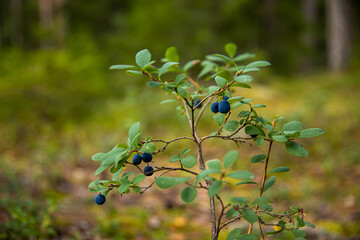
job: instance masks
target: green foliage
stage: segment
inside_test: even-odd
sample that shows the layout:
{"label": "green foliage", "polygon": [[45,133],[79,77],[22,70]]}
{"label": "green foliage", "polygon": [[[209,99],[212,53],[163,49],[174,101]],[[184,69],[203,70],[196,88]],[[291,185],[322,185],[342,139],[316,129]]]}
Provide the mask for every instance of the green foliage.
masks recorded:
{"label": "green foliage", "polygon": [[[176,102],[180,105],[176,108],[182,115],[186,115],[190,128],[190,136],[179,137],[169,141],[161,140],[155,140],[151,137],[141,140],[140,122],[135,123],[129,130],[127,144],[120,143],[107,153],[97,153],[91,158],[101,164],[96,173],[97,174],[109,169],[113,176],[112,180],[96,180],[89,185],[90,191],[107,193],[116,188],[118,193],[125,194],[130,193],[131,188],[136,193],[142,193],[152,186],[137,186],[146,177],[141,174],[129,180],[133,172],[127,172],[121,173],[127,165],[133,163],[126,161],[133,153],[141,152],[150,153],[155,156],[167,149],[168,145],[180,140],[189,140],[194,143],[198,153],[197,159],[193,155],[184,156],[191,151],[188,147],[169,159],[170,167],[155,167],[154,173],[163,172],[152,182],[162,189],[167,189],[185,183],[189,186],[181,191],[181,199],[187,203],[194,201],[199,190],[206,190],[212,202],[216,199],[221,203],[221,214],[218,223],[213,222],[217,230],[216,237],[219,233],[221,221],[226,208],[230,207],[225,215],[232,220],[224,223],[223,227],[243,218],[250,224],[249,233],[241,234],[240,230],[234,230],[228,235],[228,239],[258,239],[257,235],[251,234],[252,224],[256,222],[263,224],[266,219],[263,215],[279,220],[280,229],[266,234],[275,235],[285,230],[292,230],[296,237],[304,237],[298,228],[306,226],[303,220],[303,211],[299,208],[292,207],[290,212],[285,212],[281,215],[274,213],[269,199],[262,195],[273,186],[277,177],[271,174],[287,172],[291,169],[287,167],[276,167],[268,172],[269,161],[273,143],[285,144],[286,151],[294,156],[305,157],[309,154],[295,139],[300,138],[318,136],[325,132],[316,128],[303,130],[302,123],[298,121],[286,122],[280,130],[277,125],[281,117],[276,117],[270,121],[261,116],[257,110],[266,106],[262,104],[252,104],[253,99],[240,96],[233,96],[233,89],[246,86],[253,81],[253,76],[243,74],[255,71],[272,64],[266,61],[254,61],[245,65],[239,65],[239,62],[252,56],[248,54],[236,56],[237,46],[232,43],[225,46],[226,55],[220,54],[210,54],[200,64],[202,68],[196,79],[192,79],[188,71],[192,65],[187,64],[183,66],[179,63],[180,57],[175,47],[168,48],[165,53],[164,63],[161,67],[157,68],[151,58],[151,53],[146,49],[140,51],[136,54],[135,61],[139,68],[129,65],[116,65],[109,68],[124,70],[130,75],[145,76],[151,81],[146,84],[150,87],[161,89],[168,95],[175,96],[178,100],[168,99],[161,103]],[[264,169],[262,181],[258,183],[253,172],[246,170],[231,170],[239,156],[239,152],[235,150],[227,152],[222,161],[218,159],[213,159],[205,161],[201,146],[205,140],[216,138],[240,143],[256,141],[257,146],[268,146],[267,154],[258,154],[250,158],[250,163],[264,163],[255,165]],[[223,114],[217,114],[213,116],[217,124],[217,129],[210,129],[207,136],[200,137],[196,126],[211,101],[222,101],[225,95],[232,98],[223,101],[230,104],[231,111]],[[259,197],[250,202],[248,197],[232,197],[230,205],[225,205],[221,197],[221,190],[233,184],[232,180],[243,180],[234,185],[240,187],[245,184],[252,184],[260,189]],[[168,173],[177,171],[191,176],[182,177],[162,176]],[[242,108],[235,119],[230,119],[231,114],[240,107]],[[204,86],[200,86],[200,78],[211,82]],[[296,223],[294,227],[287,226],[291,223]],[[159,149],[156,144],[164,144]],[[215,213],[215,208],[212,204],[211,208]],[[154,159],[151,164],[157,164]],[[193,168],[198,164],[198,170]],[[244,132],[248,136],[242,136]]]}

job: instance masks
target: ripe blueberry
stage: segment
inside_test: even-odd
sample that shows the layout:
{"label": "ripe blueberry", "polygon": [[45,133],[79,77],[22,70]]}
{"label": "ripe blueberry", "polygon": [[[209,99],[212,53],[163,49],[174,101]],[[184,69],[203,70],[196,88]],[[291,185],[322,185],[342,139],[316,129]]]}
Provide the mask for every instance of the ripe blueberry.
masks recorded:
{"label": "ripe blueberry", "polygon": [[223,98],[223,100],[228,100],[230,98],[228,96],[224,95]]}
{"label": "ripe blueberry", "polygon": [[134,165],[139,165],[142,161],[142,157],[138,154],[137,154],[133,156],[132,161]]}
{"label": "ripe blueberry", "polygon": [[96,204],[101,205],[105,203],[106,199],[106,197],[100,193],[101,194],[96,195],[95,198],[95,200],[94,198]]}
{"label": "ripe blueberry", "polygon": [[145,151],[142,155],[142,157],[143,161],[147,163],[151,161],[152,159],[152,154],[150,153],[145,153]]}
{"label": "ripe blueberry", "polygon": [[153,174],[152,170],[153,171],[154,170],[152,166],[146,166],[143,171],[145,172],[143,173],[147,176],[152,176]]}
{"label": "ripe blueberry", "polygon": [[211,106],[211,111],[214,113],[218,113],[219,111],[218,107],[219,103],[218,102],[214,102]]}
{"label": "ripe blueberry", "polygon": [[224,100],[220,102],[218,106],[219,112],[222,113],[226,113],[230,111],[230,103],[226,100]]}
{"label": "ripe blueberry", "polygon": [[[201,108],[202,107],[202,103],[200,105],[198,105],[201,102],[200,100],[197,100],[194,102],[194,106],[197,106],[196,108]],[[198,106],[197,105],[198,105]]]}

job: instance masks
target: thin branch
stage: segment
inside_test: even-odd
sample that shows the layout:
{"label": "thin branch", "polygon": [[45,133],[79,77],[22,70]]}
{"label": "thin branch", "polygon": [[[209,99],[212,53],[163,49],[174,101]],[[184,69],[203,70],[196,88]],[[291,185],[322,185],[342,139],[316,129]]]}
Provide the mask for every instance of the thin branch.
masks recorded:
{"label": "thin branch", "polygon": [[163,152],[169,144],[179,140],[185,139],[190,140],[195,142],[196,141],[192,138],[188,137],[180,137],[173,139],[169,141],[167,141],[159,139],[153,139],[147,142],[160,142],[165,143],[165,145],[157,151],[153,153],[155,155],[159,153],[159,152]]}
{"label": "thin branch", "polygon": [[195,128],[196,128],[200,119],[209,103],[211,102],[212,98],[212,97],[208,99],[208,100],[201,109],[199,113],[195,122]]}
{"label": "thin branch", "polygon": [[[269,160],[270,155],[272,147],[273,141],[270,141],[268,150],[267,155],[265,160],[264,169],[264,173],[260,189],[259,196],[260,197],[261,197],[263,193],[264,187],[267,177],[267,172]],[[251,234],[253,224],[252,223],[249,225],[248,234]],[[257,204],[255,210],[258,210],[259,206]]]}
{"label": "thin branch", "polygon": [[243,213],[242,215],[238,215],[238,216],[228,221],[221,225],[220,229],[219,227],[220,230],[229,224],[234,222],[238,220],[245,215]]}

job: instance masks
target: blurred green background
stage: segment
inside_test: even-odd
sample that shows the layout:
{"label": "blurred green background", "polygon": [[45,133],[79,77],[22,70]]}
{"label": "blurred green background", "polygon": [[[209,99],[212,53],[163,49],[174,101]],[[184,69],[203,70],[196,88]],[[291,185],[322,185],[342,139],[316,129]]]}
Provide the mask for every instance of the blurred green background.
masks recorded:
{"label": "blurred green background", "polygon": [[[128,128],[136,121],[141,121],[143,134],[167,140],[183,134],[187,127],[185,118],[179,116],[172,104],[159,105],[166,98],[161,91],[146,88],[145,79],[127,76],[123,72],[109,71],[108,67],[113,64],[133,64],[135,53],[147,47],[158,61],[168,46],[178,47],[182,63],[213,53],[223,53],[223,46],[229,42],[237,43],[239,52],[250,52],[256,54],[255,60],[269,60],[273,66],[255,75],[254,89],[245,89],[235,93],[268,106],[262,113],[270,120],[277,114],[286,117],[286,121],[301,120],[305,128],[319,127],[327,131],[323,136],[301,142],[309,152],[309,157],[305,159],[289,156],[281,145],[274,148],[271,166],[289,166],[293,170],[279,176],[270,197],[277,202],[277,207],[285,211],[291,205],[302,206],[307,214],[306,219],[316,225],[316,229],[306,229],[310,239],[360,239],[360,131],[359,127],[360,73],[360,2],[355,0],[310,0],[292,1],[270,0],[121,0],[94,1],[76,0],[1,0],[0,6],[0,239],[205,239],[209,239],[209,229],[206,193],[199,195],[195,203],[188,205],[182,204],[178,188],[163,192],[154,188],[142,195],[131,194],[122,197],[110,193],[107,203],[101,207],[94,204],[93,195],[87,191],[87,184],[94,180],[97,164],[89,159],[94,153],[109,150],[118,143],[126,141]],[[225,152],[237,146],[214,141],[205,146],[205,159],[221,158]],[[258,172],[257,168],[249,163],[250,156],[263,151],[255,146],[241,145],[241,157],[237,166]],[[160,165],[165,165],[171,155],[186,147],[195,147],[182,142],[170,147],[168,152],[158,155],[156,161]],[[233,194],[256,196],[256,190],[251,186],[237,187],[232,193],[224,191],[226,196]],[[201,127],[201,134],[208,134],[208,129],[217,127],[208,110]],[[287,234],[272,239],[292,239]],[[231,227],[245,226],[240,223]]]}

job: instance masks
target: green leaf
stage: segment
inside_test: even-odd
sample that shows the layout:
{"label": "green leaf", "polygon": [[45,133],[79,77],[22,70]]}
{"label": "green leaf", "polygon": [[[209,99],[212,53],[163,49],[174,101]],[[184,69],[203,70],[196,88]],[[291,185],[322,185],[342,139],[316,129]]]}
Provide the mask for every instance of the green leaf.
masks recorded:
{"label": "green leaf", "polygon": [[325,131],[319,128],[311,128],[309,129],[305,129],[300,132],[300,136],[298,137],[303,138],[307,138],[319,136],[325,133]]}
{"label": "green leaf", "polygon": [[256,139],[256,143],[258,146],[262,146],[264,142],[264,138],[263,137],[259,137]]}
{"label": "green leaf", "polygon": [[238,203],[246,203],[248,199],[248,197],[234,197],[229,201],[233,202]]}
{"label": "green leaf", "polygon": [[144,75],[141,71],[135,70],[127,70],[125,71],[128,75],[133,76],[143,76]]}
{"label": "green leaf", "polygon": [[260,69],[256,67],[252,68],[247,68],[243,70],[243,73],[253,72],[256,71],[260,71]]}
{"label": "green leaf", "polygon": [[185,149],[183,149],[180,155],[182,157],[187,154],[187,153],[191,151],[191,149],[187,148]]}
{"label": "green leaf", "polygon": [[226,213],[226,217],[229,218],[231,218],[239,214],[238,213],[232,206]]}
{"label": "green leaf", "polygon": [[269,66],[271,65],[271,63],[267,61],[257,61],[253,62],[249,64],[246,65],[245,68],[255,68]]}
{"label": "green leaf", "polygon": [[225,155],[224,160],[224,168],[227,169],[234,164],[234,163],[237,159],[238,158],[239,152],[235,150],[231,151],[230,151]]}
{"label": "green leaf", "polygon": [[187,71],[191,68],[201,62],[199,61],[201,60],[192,60],[188,62],[184,65],[183,70],[186,71]]}
{"label": "green leaf", "polygon": [[186,90],[182,87],[178,87],[177,90],[178,94],[183,98],[186,98],[187,93]]}
{"label": "green leaf", "polygon": [[237,48],[236,44],[232,43],[229,43],[225,45],[225,51],[231,59],[232,58],[233,58],[236,53],[237,49]]}
{"label": "green leaf", "polygon": [[175,81],[176,84],[178,84],[183,81],[186,77],[186,74],[182,73],[182,74],[177,75]]}
{"label": "green leaf", "polygon": [[162,104],[169,103],[178,102],[176,100],[172,99],[169,99],[165,100],[159,103]]}
{"label": "green leaf", "polygon": [[213,117],[219,126],[221,126],[223,123],[225,119],[225,115],[223,114],[216,114],[218,115],[214,115]]}
{"label": "green leaf", "polygon": [[146,85],[149,87],[153,87],[152,88],[158,87],[164,85],[164,83],[160,82],[153,81],[149,81],[149,83],[148,81]]}
{"label": "green leaf", "polygon": [[135,60],[138,66],[141,68],[145,67],[149,62],[150,64],[151,58],[151,54],[148,49],[146,49],[139,51],[136,55]]}
{"label": "green leaf", "polygon": [[166,57],[168,61],[175,62],[179,62],[179,57],[178,52],[176,47],[170,47],[166,50],[165,54],[165,58]]}
{"label": "green leaf", "polygon": [[269,171],[269,173],[278,173],[287,172],[291,169],[287,167],[278,167],[276,168],[275,168]]}
{"label": "green leaf", "polygon": [[253,173],[249,171],[240,171],[242,170],[238,171],[231,172],[225,175],[228,177],[236,179],[240,179],[249,180],[254,179],[254,177],[255,177]]}
{"label": "green leaf", "polygon": [[168,62],[164,64],[159,70],[159,75],[158,75],[159,77],[168,71],[171,66],[179,64],[178,62]]}
{"label": "green leaf", "polygon": [[118,188],[118,193],[122,193],[126,192],[129,188],[131,183],[128,179],[124,179],[120,180],[120,186]]}
{"label": "green leaf", "polygon": [[271,137],[277,142],[282,142],[280,143],[284,142],[287,142],[289,138],[290,137],[288,137],[284,135],[272,135]]}
{"label": "green leaf", "polygon": [[236,186],[246,184],[258,184],[256,182],[252,181],[240,181],[242,182],[238,182],[236,185]]}
{"label": "green leaf", "polygon": [[209,175],[209,174],[220,173],[221,173],[221,171],[217,169],[207,169],[202,171],[197,175],[195,183],[196,184],[205,177]]}
{"label": "green leaf", "polygon": [[294,236],[294,237],[298,238],[297,237],[303,238],[306,237],[306,232],[303,230],[296,229],[292,229],[292,232]]}
{"label": "green leaf", "polygon": [[251,157],[250,162],[253,163],[257,163],[265,159],[266,157],[266,155],[264,154],[257,154],[259,155],[255,155]]}
{"label": "green leaf", "polygon": [[267,180],[266,181],[264,185],[263,192],[263,193],[269,189],[271,187],[272,187],[276,180],[276,176],[272,176]]}
{"label": "green leaf", "polygon": [[289,153],[295,156],[302,157],[306,157],[308,156],[308,152],[303,148],[301,144],[298,143],[293,141],[290,141],[285,143],[286,149],[288,152]]}
{"label": "green leaf", "polygon": [[226,122],[223,127],[226,130],[230,132],[233,132],[237,130],[239,125],[239,122],[235,120],[231,120],[231,121]]}
{"label": "green leaf", "polygon": [[197,195],[197,190],[193,187],[188,187],[184,189],[181,194],[181,198],[184,202],[189,203],[193,201],[195,199]]}
{"label": "green leaf", "polygon": [[243,53],[245,54],[241,54],[235,57],[234,60],[236,62],[245,60],[251,58],[255,57],[255,55],[253,54],[247,53]]}
{"label": "green leaf", "polygon": [[253,108],[259,108],[266,107],[266,105],[262,104],[256,104],[258,105],[254,105]]}
{"label": "green leaf", "polygon": [[206,166],[210,169],[214,169],[221,170],[221,164],[220,160],[216,159],[212,160],[210,160],[206,162]]}
{"label": "green leaf", "polygon": [[188,156],[182,159],[181,160],[182,165],[187,168],[191,168],[195,166],[197,162],[197,159],[195,157],[191,156]]}
{"label": "green leaf", "polygon": [[258,221],[258,218],[257,214],[252,211],[253,210],[248,209],[244,209],[244,216],[245,220],[249,222],[249,223],[253,223]]}
{"label": "green leaf", "polygon": [[256,127],[252,125],[248,126],[245,129],[245,133],[249,135],[263,135],[263,136],[265,135],[263,131],[257,127]]}
{"label": "green leaf", "polygon": [[257,236],[246,233],[246,234],[241,235],[237,240],[259,240],[259,238]]}
{"label": "green leaf", "polygon": [[282,131],[294,131],[298,132],[302,130],[302,123],[298,121],[293,121],[288,123],[287,123],[282,127]]}
{"label": "green leaf", "polygon": [[143,174],[140,174],[136,175],[133,179],[133,184],[135,184],[135,185],[139,183],[140,182],[145,179],[146,176]]}
{"label": "green leaf", "polygon": [[219,193],[222,187],[222,181],[214,180],[216,181],[212,182],[209,188],[208,193],[210,197],[214,196]]}
{"label": "green leaf", "polygon": [[135,66],[133,65],[129,65],[121,64],[119,65],[115,65],[109,66],[111,67],[108,69],[112,70],[116,70],[114,69],[118,70],[121,70],[126,69],[124,70],[135,69],[139,69]]}
{"label": "green leaf", "polygon": [[224,88],[227,84],[228,83],[227,80],[219,76],[216,76],[215,79],[216,82],[220,88]]}
{"label": "green leaf", "polygon": [[169,161],[171,163],[178,161],[180,161],[182,158],[178,155],[174,155],[176,156],[171,157]]}
{"label": "green leaf", "polygon": [[186,182],[191,179],[189,178],[191,177],[168,177],[160,176],[156,178],[155,182],[158,187],[162,189],[166,189],[174,186],[178,184]]}
{"label": "green leaf", "polygon": [[130,148],[134,149],[133,146],[134,144],[131,143],[136,143],[135,149],[137,146],[140,132],[140,122],[136,122],[136,123],[132,125],[133,126],[129,129],[128,138],[128,144],[129,148]]}
{"label": "green leaf", "polygon": [[227,240],[238,240],[241,233],[241,229],[239,228],[235,228],[237,229],[233,229],[228,235],[226,239]]}
{"label": "green leaf", "polygon": [[144,144],[142,148],[140,150],[141,152],[150,153],[154,152],[156,148],[155,144],[153,142],[149,142],[149,143]]}
{"label": "green leaf", "polygon": [[106,153],[98,153],[94,154],[91,158],[93,161],[101,161],[103,157],[105,154]]}
{"label": "green leaf", "polygon": [[249,75],[238,75],[240,76],[235,76],[234,79],[235,81],[240,83],[247,84],[251,83],[253,81],[253,77]]}
{"label": "green leaf", "polygon": [[305,225],[312,228],[315,228],[315,225],[314,225],[309,222],[305,221]]}

